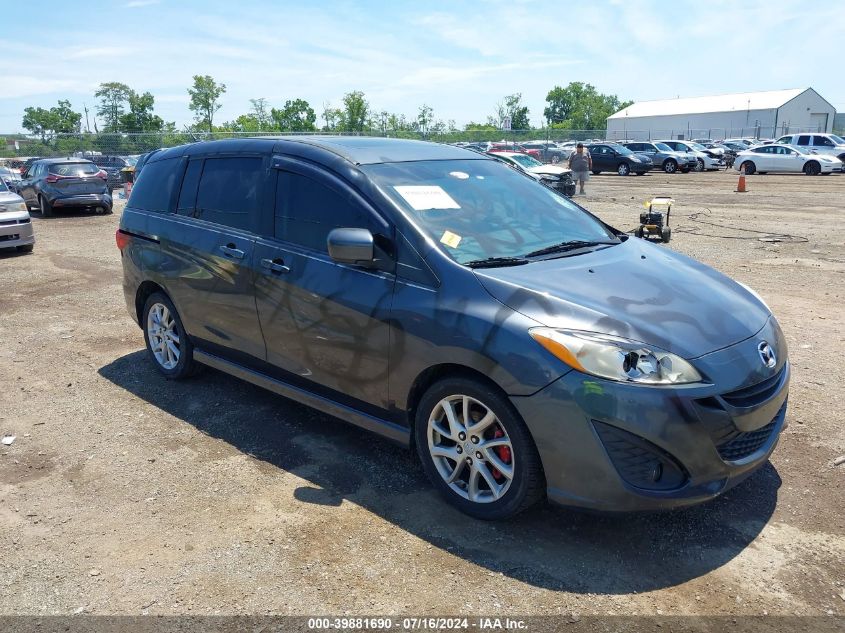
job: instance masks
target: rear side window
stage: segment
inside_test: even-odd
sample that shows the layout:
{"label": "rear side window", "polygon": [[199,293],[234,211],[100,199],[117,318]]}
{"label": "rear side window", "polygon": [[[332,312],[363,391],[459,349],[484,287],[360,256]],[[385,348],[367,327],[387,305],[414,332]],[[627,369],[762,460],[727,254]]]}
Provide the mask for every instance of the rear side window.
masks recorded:
{"label": "rear side window", "polygon": [[263,172],[261,157],[233,157],[229,158],[206,158],[200,181],[196,203],[198,217],[211,222],[245,230],[254,230],[259,212],[260,192]]}
{"label": "rear side window", "polygon": [[95,174],[100,170],[94,163],[59,163],[49,165],[49,173],[61,176],[70,177],[81,177]]}
{"label": "rear side window", "polygon": [[172,158],[147,164],[137,180],[132,190],[129,205],[135,208],[156,212],[170,212],[175,189],[181,172],[179,158]]}
{"label": "rear side window", "polygon": [[277,183],[275,214],[275,237],[303,247],[322,252],[327,252],[327,236],[332,229],[344,227],[369,229],[375,234],[382,231],[368,211],[362,207],[351,194],[345,195],[315,180],[298,174],[281,171]]}
{"label": "rear side window", "polygon": [[803,136],[799,136],[797,143],[799,145],[806,146],[810,145],[810,136],[808,135],[801,135]]}

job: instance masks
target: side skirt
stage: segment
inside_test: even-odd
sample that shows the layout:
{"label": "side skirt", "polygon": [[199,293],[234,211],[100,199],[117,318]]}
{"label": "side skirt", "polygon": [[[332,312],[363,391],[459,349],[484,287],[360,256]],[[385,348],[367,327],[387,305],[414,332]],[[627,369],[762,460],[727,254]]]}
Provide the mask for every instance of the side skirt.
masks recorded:
{"label": "side skirt", "polygon": [[385,437],[405,447],[410,447],[410,430],[386,420],[373,416],[279,380],[201,350],[194,349],[194,360],[278,394],[291,399]]}

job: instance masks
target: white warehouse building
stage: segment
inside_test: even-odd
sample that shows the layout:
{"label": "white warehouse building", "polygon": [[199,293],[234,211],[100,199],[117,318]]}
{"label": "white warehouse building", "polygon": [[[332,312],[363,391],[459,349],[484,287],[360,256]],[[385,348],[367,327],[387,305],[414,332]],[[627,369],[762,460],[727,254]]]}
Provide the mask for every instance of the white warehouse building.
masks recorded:
{"label": "white warehouse building", "polygon": [[720,139],[736,137],[774,138],[784,134],[803,132],[831,132],[836,109],[812,88],[795,89],[637,102],[607,118],[607,138],[613,140],[630,139],[635,140],[658,139]]}

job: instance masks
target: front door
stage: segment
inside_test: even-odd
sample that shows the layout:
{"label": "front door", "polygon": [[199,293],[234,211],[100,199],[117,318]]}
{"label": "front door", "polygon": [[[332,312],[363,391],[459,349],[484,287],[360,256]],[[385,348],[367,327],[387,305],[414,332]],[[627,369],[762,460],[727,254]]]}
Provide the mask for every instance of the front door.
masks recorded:
{"label": "front door", "polygon": [[302,165],[289,159],[278,159],[274,214],[256,245],[255,255],[256,267],[255,298],[267,350],[267,361],[283,371],[283,377],[342,401],[351,399],[350,405],[360,407],[362,402],[386,410],[388,401],[389,320],[395,277],[388,264],[382,271],[335,263],[327,253],[327,235],[333,228],[368,228],[376,237],[376,243],[390,243],[392,229],[359,194],[338,178],[314,166]]}

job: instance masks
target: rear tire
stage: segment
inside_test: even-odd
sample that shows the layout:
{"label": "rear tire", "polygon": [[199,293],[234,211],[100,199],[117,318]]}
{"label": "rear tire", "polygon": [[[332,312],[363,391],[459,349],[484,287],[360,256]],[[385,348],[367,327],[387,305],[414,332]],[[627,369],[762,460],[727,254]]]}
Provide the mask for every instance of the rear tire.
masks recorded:
{"label": "rear tire", "polygon": [[740,166],[741,170],[744,167],[746,175],[753,175],[756,170],[756,165],[751,161],[744,161]]}
{"label": "rear tire", "polygon": [[671,237],[671,228],[669,227],[664,227],[661,231],[661,238],[664,243],[668,243],[670,241]]}
{"label": "rear tire", "polygon": [[639,238],[643,238],[644,236],[644,228],[641,226],[636,229],[635,230],[635,237]]}
{"label": "rear tire", "polygon": [[203,367],[193,359],[194,346],[185,331],[175,307],[169,297],[158,291],[148,297],[142,313],[142,325],[147,351],[156,368],[168,379],[182,379],[196,374]]}
{"label": "rear tire", "polygon": [[[483,520],[502,520],[525,510],[544,498],[546,484],[541,462],[532,436],[511,403],[498,389],[472,378],[457,376],[443,379],[431,386],[421,399],[415,417],[414,435],[417,451],[427,476],[446,501],[468,515]],[[467,419],[479,426],[486,419],[488,424],[477,432],[465,423]],[[485,449],[484,445],[497,441],[497,445]]]}
{"label": "rear tire", "polygon": [[597,170],[592,170],[592,174],[595,175],[599,175],[601,172]]}
{"label": "rear tire", "polygon": [[38,199],[39,201],[39,205],[42,217],[49,217],[53,215],[53,207],[49,200],[43,195],[39,195]]}

